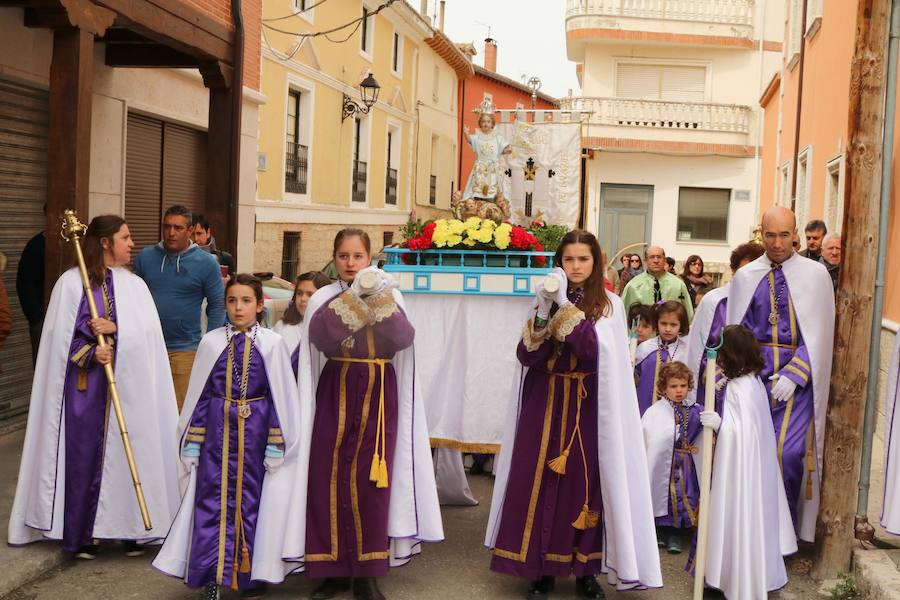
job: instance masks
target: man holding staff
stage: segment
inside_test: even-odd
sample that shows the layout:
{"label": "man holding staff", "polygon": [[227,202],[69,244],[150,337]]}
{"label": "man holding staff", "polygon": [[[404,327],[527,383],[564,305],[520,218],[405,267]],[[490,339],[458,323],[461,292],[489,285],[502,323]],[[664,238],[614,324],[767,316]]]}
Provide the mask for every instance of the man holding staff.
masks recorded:
{"label": "man holding staff", "polygon": [[[94,559],[100,540],[124,540],[128,556],[142,553],[138,543],[159,540],[166,535],[179,504],[175,432],[177,420],[173,386],[157,312],[145,282],[122,267],[128,263],[133,245],[127,224],[118,216],[110,215],[93,218],[83,241],[84,262],[98,317],[93,319],[78,267],[67,270],[56,283],[51,296],[38,356],[17,489],[9,525],[8,542],[15,546],[43,539],[62,540],[64,549],[76,553],[79,558]],[[119,397],[152,524],[147,528],[141,514],[115,413],[105,367],[113,364]]]}

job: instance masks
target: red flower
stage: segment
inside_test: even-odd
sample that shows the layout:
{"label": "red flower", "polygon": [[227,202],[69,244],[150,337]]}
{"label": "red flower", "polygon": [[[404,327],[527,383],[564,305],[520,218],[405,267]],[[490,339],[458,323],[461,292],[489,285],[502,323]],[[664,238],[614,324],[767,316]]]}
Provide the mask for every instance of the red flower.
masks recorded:
{"label": "red flower", "polygon": [[425,250],[431,247],[433,233],[437,225],[433,222],[424,226],[421,233],[417,236],[409,240],[407,244],[408,248],[415,250]]}
{"label": "red flower", "polygon": [[514,226],[510,233],[510,245],[517,250],[528,250],[532,244],[536,241],[531,234],[530,234],[520,226]]}

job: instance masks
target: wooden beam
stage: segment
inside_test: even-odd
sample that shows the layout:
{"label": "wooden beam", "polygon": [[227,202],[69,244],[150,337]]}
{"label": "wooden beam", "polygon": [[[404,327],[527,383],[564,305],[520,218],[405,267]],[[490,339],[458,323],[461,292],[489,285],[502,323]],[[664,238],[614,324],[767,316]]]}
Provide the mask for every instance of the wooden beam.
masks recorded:
{"label": "wooden beam", "polygon": [[198,60],[191,56],[184,54],[166,46],[150,42],[142,44],[128,43],[124,44],[114,43],[107,43],[105,53],[105,65],[112,67],[149,68],[198,68]]}
{"label": "wooden beam", "polygon": [[878,243],[879,197],[882,174],[882,137],[887,69],[887,52],[890,0],[859,0],[856,18],[854,55],[851,64],[849,99],[844,224],[841,229],[844,243],[843,261],[854,268],[842,269],[837,296],[837,318],[831,388],[824,444],[821,500],[817,530],[819,539],[813,574],[818,579],[833,579],[840,572],[849,572],[851,551],[855,544],[854,534],[867,373],[870,353],[874,287]]}
{"label": "wooden beam", "polygon": [[63,248],[63,242],[58,234],[63,211],[68,208],[74,208],[85,223],[89,216],[89,181],[90,161],[94,36],[86,29],[68,28],[55,31],[50,69],[49,108],[47,212],[48,226],[47,233],[45,286],[48,294],[60,273],[69,265],[69,252]]}
{"label": "wooden beam", "polygon": [[200,63],[199,69],[203,79],[205,87],[211,89],[222,89],[231,87],[234,69],[231,66],[220,61],[206,61]]}
{"label": "wooden beam", "polygon": [[116,14],[87,0],[60,0],[52,5],[42,2],[35,3],[25,9],[25,27],[59,29],[75,27],[80,28],[92,34],[101,36],[113,24]]}
{"label": "wooden beam", "polygon": [[207,167],[206,198],[205,213],[215,233],[217,246],[234,254],[236,247],[236,240],[230,239],[231,224],[237,219],[237,199],[230,200],[230,191],[231,169],[240,167],[231,164],[232,158],[232,118],[232,98],[233,88],[211,88],[209,92],[209,115],[207,141]]}

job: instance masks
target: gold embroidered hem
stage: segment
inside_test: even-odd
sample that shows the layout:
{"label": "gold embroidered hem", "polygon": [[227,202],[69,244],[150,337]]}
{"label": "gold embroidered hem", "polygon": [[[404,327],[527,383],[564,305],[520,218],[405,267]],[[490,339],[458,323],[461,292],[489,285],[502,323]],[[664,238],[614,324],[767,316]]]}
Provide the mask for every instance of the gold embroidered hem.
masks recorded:
{"label": "gold embroidered hem", "polygon": [[569,303],[559,309],[549,322],[547,328],[552,336],[559,341],[564,341],[574,330],[577,325],[586,318],[584,312],[577,307],[576,305]]}
{"label": "gold embroidered hem", "polygon": [[586,563],[592,560],[600,560],[603,556],[603,552],[599,552],[591,553],[586,555],[576,550],[571,554],[558,554],[546,553],[544,556],[545,560],[549,561],[569,563],[575,560],[582,563]]}
{"label": "gold embroidered hem", "polygon": [[382,321],[397,313],[399,309],[396,303],[391,290],[390,289],[384,292],[363,298],[364,303],[372,310],[373,319],[371,323],[377,323]]}
{"label": "gold embroidered hem", "polygon": [[433,448],[443,448],[461,451],[467,453],[490,454],[498,454],[500,450],[500,444],[488,443],[476,443],[462,442],[450,439],[430,437],[430,446]]}
{"label": "gold embroidered hem", "polygon": [[544,327],[539,330],[534,330],[534,319],[532,318],[524,325],[522,338],[527,352],[535,352],[540,346],[549,336],[549,327]]}
{"label": "gold embroidered hem", "polygon": [[364,327],[374,322],[374,311],[352,290],[347,290],[338,296],[329,306],[341,319],[343,323],[355,333]]}

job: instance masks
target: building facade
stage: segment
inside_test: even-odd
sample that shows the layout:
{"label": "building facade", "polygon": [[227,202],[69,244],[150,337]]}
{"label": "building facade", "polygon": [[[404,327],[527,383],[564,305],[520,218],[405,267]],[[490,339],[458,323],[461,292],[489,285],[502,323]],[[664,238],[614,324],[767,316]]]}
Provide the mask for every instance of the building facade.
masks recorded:
{"label": "building facade", "polygon": [[730,249],[750,238],[757,209],[762,117],[757,102],[780,57],[784,9],[780,2],[745,0],[708,0],[692,3],[675,3],[665,0],[636,3],[592,0],[567,0],[566,27],[568,58],[575,62],[583,95],[561,98],[561,108],[583,111],[582,139],[589,156],[585,169],[585,227],[597,233],[610,257],[641,241],[659,245],[679,261],[694,253],[702,256],[711,272],[726,273]]}
{"label": "building facade", "polygon": [[[408,3],[399,1],[376,13],[381,3],[364,0],[330,4],[305,10],[292,0],[265,2],[264,19],[295,15],[263,30],[262,90],[268,102],[260,109],[259,181],[255,214],[255,270],[270,271],[289,279],[302,272],[326,267],[331,259],[334,233],[347,226],[364,228],[370,235],[374,253],[394,241],[399,227],[407,222],[414,208],[426,216],[449,210],[450,190],[455,172],[453,149],[456,145],[457,81],[472,72],[465,56]],[[341,113],[346,98],[361,105],[359,83],[371,73],[381,87],[377,101],[367,112]],[[302,34],[331,28],[358,20],[358,27],[339,36],[341,43]]]}
{"label": "building facade", "polygon": [[240,31],[236,31],[229,0],[123,2],[119,0],[80,1],[74,2],[21,1],[15,8],[0,8],[0,249],[10,259],[3,278],[14,311],[15,329],[0,352],[0,420],[25,413],[32,376],[27,326],[15,295],[16,270],[24,245],[33,235],[46,230],[46,289],[48,293],[71,256],[58,235],[63,209],[74,208],[85,223],[93,216],[106,213],[124,214],[139,246],[159,242],[162,210],[177,202],[208,215],[220,246],[237,252],[239,266],[246,265],[246,244],[238,248],[237,239],[252,239],[252,228],[245,230],[239,207],[253,207],[259,74],[260,0],[241,2]]}

